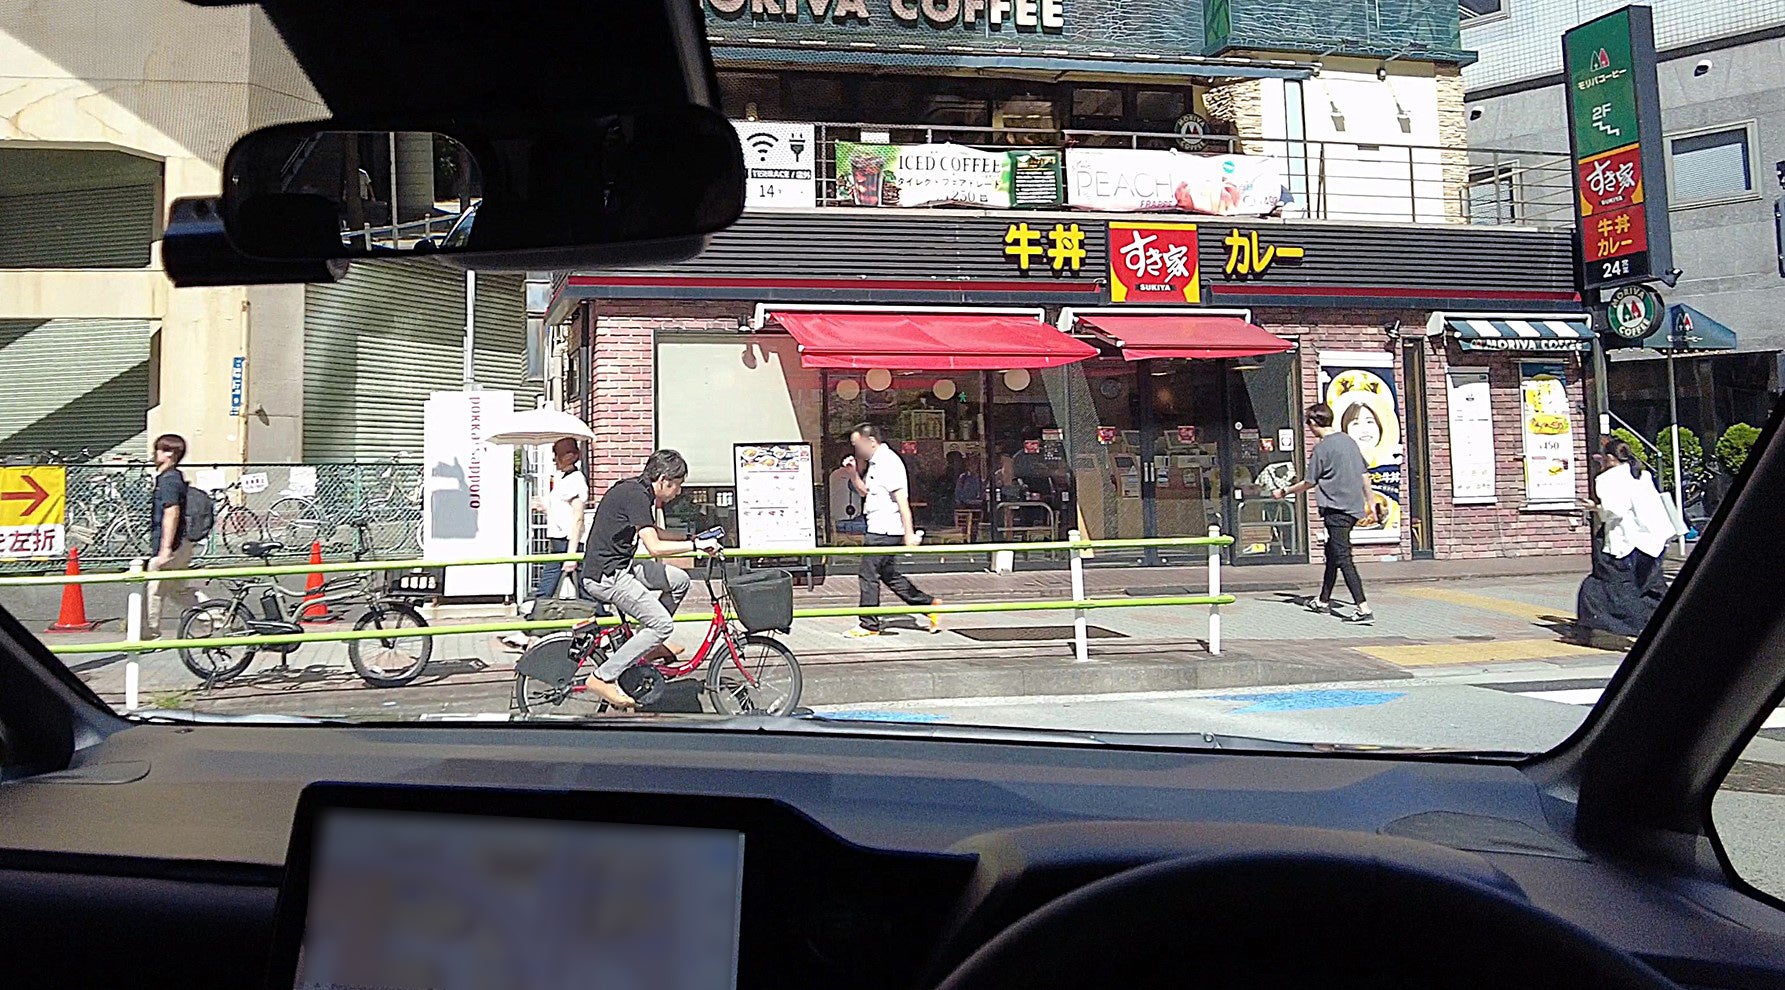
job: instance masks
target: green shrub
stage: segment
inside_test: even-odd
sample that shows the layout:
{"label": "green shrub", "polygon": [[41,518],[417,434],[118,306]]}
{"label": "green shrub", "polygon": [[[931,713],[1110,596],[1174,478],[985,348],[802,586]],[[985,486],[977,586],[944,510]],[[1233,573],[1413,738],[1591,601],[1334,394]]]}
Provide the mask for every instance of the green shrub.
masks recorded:
{"label": "green shrub", "polygon": [[[1699,439],[1693,431],[1684,427],[1679,427],[1680,469],[1683,482],[1688,487],[1700,486],[1708,480],[1712,470]],[[1672,485],[1673,473],[1672,457],[1673,445],[1671,427],[1662,429],[1657,435],[1655,443],[1658,449],[1652,469],[1661,485],[1666,488]]]}
{"label": "green shrub", "polygon": [[1760,429],[1742,422],[1729,426],[1718,439],[1713,447],[1716,460],[1732,475],[1738,474],[1760,435]]}

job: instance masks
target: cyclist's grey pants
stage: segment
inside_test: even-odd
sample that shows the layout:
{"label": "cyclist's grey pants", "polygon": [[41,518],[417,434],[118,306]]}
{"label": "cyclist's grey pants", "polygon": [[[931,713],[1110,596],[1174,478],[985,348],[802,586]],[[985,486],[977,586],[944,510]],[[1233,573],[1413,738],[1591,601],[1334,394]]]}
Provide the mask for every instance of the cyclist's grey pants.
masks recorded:
{"label": "cyclist's grey pants", "polygon": [[630,638],[597,668],[596,675],[603,681],[613,682],[645,652],[665,642],[674,630],[673,614],[689,590],[691,579],[683,568],[666,565],[663,561],[649,560],[635,563],[631,568],[598,579],[584,578],[582,584],[587,596],[611,606],[624,615],[637,621],[638,627]]}

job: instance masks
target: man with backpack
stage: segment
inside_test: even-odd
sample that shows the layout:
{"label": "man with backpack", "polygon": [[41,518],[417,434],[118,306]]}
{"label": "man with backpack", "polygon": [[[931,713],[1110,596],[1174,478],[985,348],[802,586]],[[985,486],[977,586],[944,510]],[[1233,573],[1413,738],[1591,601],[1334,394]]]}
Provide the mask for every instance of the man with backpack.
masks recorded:
{"label": "man with backpack", "polygon": [[[187,451],[186,440],[177,434],[163,434],[154,441],[152,454],[157,472],[153,487],[150,540],[155,553],[148,566],[150,571],[181,571],[190,567],[195,544],[208,537],[214,517],[211,501],[207,493],[191,488],[178,468]],[[176,624],[185,611],[197,604],[197,595],[186,580],[149,581],[147,592],[147,615],[143,633],[145,640],[161,636],[163,618],[170,616]]]}

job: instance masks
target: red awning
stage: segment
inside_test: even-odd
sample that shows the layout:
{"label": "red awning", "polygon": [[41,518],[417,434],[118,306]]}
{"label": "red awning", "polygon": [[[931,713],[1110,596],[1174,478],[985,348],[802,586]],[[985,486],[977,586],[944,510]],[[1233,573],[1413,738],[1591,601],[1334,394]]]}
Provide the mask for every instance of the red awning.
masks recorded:
{"label": "red awning", "polygon": [[1127,315],[1097,313],[1078,315],[1078,322],[1089,326],[1118,346],[1128,361],[1170,358],[1216,358],[1243,357],[1284,352],[1294,349],[1293,343],[1237,317],[1205,315]]}
{"label": "red awning", "polygon": [[1096,348],[1030,316],[988,313],[853,313],[771,312],[772,319],[788,330],[798,343],[803,367],[927,371],[1035,369],[1071,364],[1097,355]]}

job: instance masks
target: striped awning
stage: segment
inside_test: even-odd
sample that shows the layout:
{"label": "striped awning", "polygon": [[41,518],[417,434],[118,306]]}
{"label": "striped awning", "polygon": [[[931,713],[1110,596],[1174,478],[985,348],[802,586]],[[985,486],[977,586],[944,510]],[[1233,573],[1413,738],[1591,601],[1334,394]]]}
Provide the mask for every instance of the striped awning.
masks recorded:
{"label": "striped awning", "polygon": [[1545,352],[1585,351],[1590,349],[1595,339],[1589,314],[1559,316],[1527,317],[1500,315],[1482,315],[1446,314],[1444,320],[1447,330],[1457,338],[1464,350]]}

